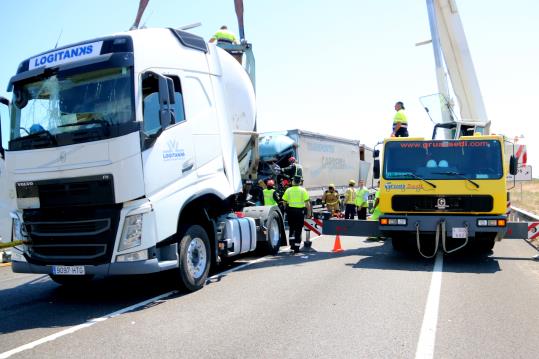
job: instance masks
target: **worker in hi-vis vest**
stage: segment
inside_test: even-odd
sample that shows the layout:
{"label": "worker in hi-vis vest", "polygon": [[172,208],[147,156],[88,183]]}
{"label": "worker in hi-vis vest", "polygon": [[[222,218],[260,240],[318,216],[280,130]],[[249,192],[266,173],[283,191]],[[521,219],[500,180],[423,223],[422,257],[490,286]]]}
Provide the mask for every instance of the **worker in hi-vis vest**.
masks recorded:
{"label": "worker in hi-vis vest", "polygon": [[360,219],[365,220],[367,215],[368,201],[368,190],[365,186],[363,180],[359,180],[358,188],[356,192],[356,200],[355,205],[356,203],[358,219]]}
{"label": "worker in hi-vis vest", "polygon": [[274,188],[274,180],[270,179],[271,180],[268,180],[266,184],[267,188],[263,190],[264,204],[264,206],[273,206],[278,205],[279,200],[278,195],[275,189]]}
{"label": "worker in hi-vis vest", "polygon": [[211,43],[217,41],[218,44],[221,43],[238,44],[238,41],[236,37],[233,33],[229,31],[226,25],[224,25],[220,27],[220,28],[209,41]]}
{"label": "worker in hi-vis vest", "polygon": [[348,189],[345,192],[345,201],[344,199],[345,207],[345,219],[354,219],[355,215],[356,206],[355,202],[356,194],[355,188],[354,188],[356,183],[354,180],[350,180]]}
{"label": "worker in hi-vis vest", "polygon": [[295,176],[293,179],[293,186],[287,189],[283,195],[282,199],[286,202],[286,211],[290,230],[289,241],[291,249],[294,253],[298,253],[300,248],[302,237],[302,232],[304,223],[305,211],[310,218],[311,214],[310,198],[306,189],[300,186],[301,181],[301,177]]}
{"label": "worker in hi-vis vest", "polygon": [[397,101],[394,107],[396,113],[393,119],[393,129],[391,137],[409,137],[407,128],[408,126],[407,118],[404,112],[405,108],[402,101]]}
{"label": "worker in hi-vis vest", "polygon": [[328,188],[329,189],[324,192],[322,199],[322,205],[323,203],[332,216],[337,212],[340,210],[339,195],[339,194],[335,189],[335,185],[333,184],[329,184]]}
{"label": "worker in hi-vis vest", "polygon": [[380,210],[379,206],[380,188],[379,189],[380,182],[378,182],[378,187],[375,196],[375,201],[373,206],[373,210],[372,214],[370,218],[372,220],[378,220],[380,215],[382,215],[382,213]]}

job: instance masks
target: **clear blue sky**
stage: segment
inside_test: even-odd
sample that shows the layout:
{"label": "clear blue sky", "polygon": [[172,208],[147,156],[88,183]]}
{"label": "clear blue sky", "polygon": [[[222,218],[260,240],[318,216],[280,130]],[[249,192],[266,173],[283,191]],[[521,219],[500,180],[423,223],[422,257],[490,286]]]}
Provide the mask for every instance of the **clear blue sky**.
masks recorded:
{"label": "clear blue sky", "polygon": [[[257,63],[257,95],[259,130],[264,131],[297,128],[357,139],[371,146],[384,137],[389,135],[394,103],[399,100],[405,102],[412,135],[430,136],[432,126],[418,99],[422,96],[437,92],[432,49],[429,45],[416,48],[415,43],[430,39],[425,0],[342,0],[338,1],[244,0],[246,37],[253,44]],[[539,83],[539,0],[456,0],[467,37],[489,118],[493,123],[493,132],[525,136],[528,147],[529,162],[535,166],[534,178],[539,176],[539,137],[535,129],[538,123]],[[7,96],[6,87],[21,60],[54,47],[60,33],[59,46],[126,30],[133,23],[139,0],[103,0],[85,1],[63,0],[1,0],[0,23],[2,27],[0,79],[0,95]],[[192,31],[208,39],[222,23],[237,33],[233,0],[151,0],[142,21],[149,27],[174,27],[200,21],[204,25]]]}

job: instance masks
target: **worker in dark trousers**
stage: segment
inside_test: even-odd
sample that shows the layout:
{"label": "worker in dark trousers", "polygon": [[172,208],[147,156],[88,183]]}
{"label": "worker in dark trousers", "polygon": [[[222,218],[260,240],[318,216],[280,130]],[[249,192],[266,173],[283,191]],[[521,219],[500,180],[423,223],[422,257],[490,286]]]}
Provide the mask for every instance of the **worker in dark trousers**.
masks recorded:
{"label": "worker in dark trousers", "polygon": [[356,182],[354,180],[350,180],[348,189],[345,192],[345,201],[344,199],[345,207],[345,219],[354,219],[356,212],[356,203],[355,205],[356,193],[355,186]]}
{"label": "worker in dark trousers", "polygon": [[290,228],[291,235],[289,239],[290,246],[293,253],[298,253],[301,245],[303,225],[304,225],[305,211],[307,211],[307,216],[311,216],[310,198],[308,193],[304,188],[300,186],[301,181],[301,177],[295,176],[293,179],[293,186],[287,189],[284,194],[282,199],[286,202],[286,211],[288,219],[288,224]]}
{"label": "worker in dark trousers", "polygon": [[393,120],[393,129],[391,137],[407,137],[409,136],[407,128],[408,126],[407,118],[404,112],[405,107],[402,101],[397,101],[394,107],[396,113]]}

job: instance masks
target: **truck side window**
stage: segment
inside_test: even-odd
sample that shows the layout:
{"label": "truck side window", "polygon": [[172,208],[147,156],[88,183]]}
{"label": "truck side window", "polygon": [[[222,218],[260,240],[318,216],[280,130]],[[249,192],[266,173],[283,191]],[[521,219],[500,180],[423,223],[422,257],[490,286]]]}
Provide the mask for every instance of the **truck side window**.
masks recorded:
{"label": "truck side window", "polygon": [[143,129],[146,134],[153,134],[160,130],[160,120],[159,113],[160,109],[158,79],[150,74],[143,76],[142,84],[143,106]]}

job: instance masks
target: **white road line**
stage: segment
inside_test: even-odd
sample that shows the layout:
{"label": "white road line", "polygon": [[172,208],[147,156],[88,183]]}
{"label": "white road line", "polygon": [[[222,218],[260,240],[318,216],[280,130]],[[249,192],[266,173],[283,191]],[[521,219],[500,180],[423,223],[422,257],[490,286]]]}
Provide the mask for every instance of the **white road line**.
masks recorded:
{"label": "white road line", "polygon": [[415,356],[416,359],[431,359],[434,355],[436,332],[438,317],[443,267],[443,252],[438,252],[435,260],[425,311],[422,325]]}
{"label": "white road line", "polygon": [[[82,329],[87,328],[95,324],[134,310],[175,294],[179,292],[176,290],[168,292],[119,310],[103,316],[89,320],[86,322],[66,329],[56,333],[10,350],[2,353],[0,353],[0,359],[8,358],[13,355],[29,349],[35,348],[36,346],[53,341],[61,337],[78,331]],[[260,262],[268,258],[269,257],[262,257],[226,271],[215,275],[207,279],[209,280],[225,276],[230,273],[246,267],[252,264]]]}

